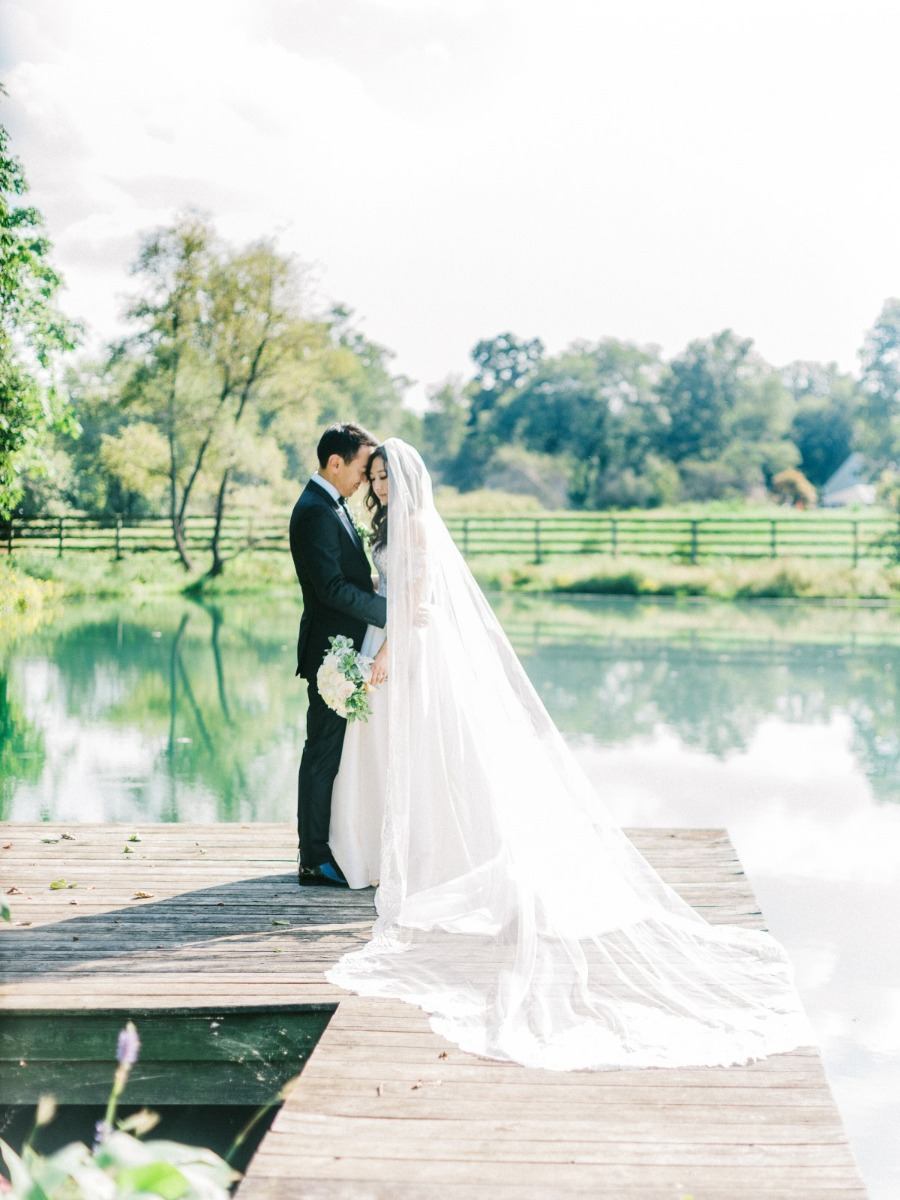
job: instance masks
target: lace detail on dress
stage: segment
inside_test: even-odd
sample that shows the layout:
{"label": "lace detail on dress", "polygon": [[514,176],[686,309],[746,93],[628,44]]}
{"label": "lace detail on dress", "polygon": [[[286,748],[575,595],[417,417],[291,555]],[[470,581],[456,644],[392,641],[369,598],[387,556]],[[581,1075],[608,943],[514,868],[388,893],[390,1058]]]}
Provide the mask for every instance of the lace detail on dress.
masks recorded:
{"label": "lace detail on dress", "polygon": [[379,576],[378,593],[382,596],[387,596],[388,587],[387,568],[388,553],[386,544],[382,544],[372,549],[372,559]]}

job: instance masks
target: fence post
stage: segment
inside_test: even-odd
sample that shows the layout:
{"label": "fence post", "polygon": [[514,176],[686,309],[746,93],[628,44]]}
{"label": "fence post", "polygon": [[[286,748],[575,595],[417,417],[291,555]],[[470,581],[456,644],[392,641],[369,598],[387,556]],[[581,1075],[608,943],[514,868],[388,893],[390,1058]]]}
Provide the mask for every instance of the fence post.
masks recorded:
{"label": "fence post", "polygon": [[540,518],[535,518],[534,523],[534,534],[535,562],[536,564],[540,564],[542,560],[540,534]]}
{"label": "fence post", "polygon": [[469,554],[469,517],[463,517],[463,556],[467,558]]}
{"label": "fence post", "polygon": [[61,515],[58,519],[58,556],[60,559],[63,555],[63,543],[64,519]]}
{"label": "fence post", "polygon": [[696,564],[698,559],[699,547],[699,521],[696,519],[691,519],[691,550],[690,555],[692,564]]}
{"label": "fence post", "polygon": [[611,528],[611,553],[612,557],[617,557],[618,549],[618,522],[616,518],[610,518]]}
{"label": "fence post", "polygon": [[854,567],[858,566],[859,552],[858,529],[858,521],[854,520],[852,523],[852,533],[853,553],[852,562]]}
{"label": "fence post", "polygon": [[777,556],[777,523],[775,519],[771,519],[770,524],[770,558],[775,559]]}
{"label": "fence post", "polygon": [[117,515],[115,529],[115,561],[120,561],[121,557],[121,541],[122,519],[121,515]]}
{"label": "fence post", "polygon": [[13,522],[14,518],[12,512],[7,523],[7,551],[8,555],[12,555],[13,543]]}

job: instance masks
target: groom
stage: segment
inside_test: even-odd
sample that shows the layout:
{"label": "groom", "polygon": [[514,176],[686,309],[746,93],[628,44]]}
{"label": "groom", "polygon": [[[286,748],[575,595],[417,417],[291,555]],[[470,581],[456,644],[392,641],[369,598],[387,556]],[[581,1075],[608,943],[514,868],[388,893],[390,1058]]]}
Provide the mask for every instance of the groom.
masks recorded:
{"label": "groom", "polygon": [[347,886],[328,846],[332,787],[340,764],[346,721],[323,702],[315,679],[332,636],[345,635],[359,648],[368,623],[384,628],[387,614],[385,598],[374,594],[370,565],[362,542],[353,524],[345,502],[365,480],[368,461],[377,443],[374,437],[359,425],[348,423],[326,428],[317,446],[318,467],[295,505],[290,522],[290,547],[303,598],[303,610],[299,633],[297,673],[308,682],[307,734],[299,772],[298,819],[300,847],[298,877],[300,885]]}

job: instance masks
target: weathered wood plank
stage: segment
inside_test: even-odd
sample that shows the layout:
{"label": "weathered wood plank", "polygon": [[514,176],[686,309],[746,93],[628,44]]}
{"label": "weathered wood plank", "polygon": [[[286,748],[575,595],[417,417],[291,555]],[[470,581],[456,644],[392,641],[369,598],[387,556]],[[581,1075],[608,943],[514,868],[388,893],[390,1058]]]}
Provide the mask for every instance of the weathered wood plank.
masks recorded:
{"label": "weathered wood plank", "polygon": [[[293,831],[288,825],[56,826],[30,824],[0,830],[0,862],[15,925],[0,932],[0,948],[6,953],[0,1008],[69,1011],[229,1007],[249,1004],[333,1007],[334,1014],[239,1188],[239,1200],[484,1200],[557,1200],[561,1195],[636,1200],[864,1200],[865,1195],[815,1049],[803,1049],[738,1068],[563,1073],[536,1071],[467,1055],[433,1033],[420,1009],[400,1003],[349,996],[324,982],[323,973],[339,955],[369,936],[373,894],[296,888]],[[762,927],[763,916],[726,834],[720,830],[630,830],[632,841],[684,898],[712,921]],[[57,879],[77,887],[49,888]]]}
{"label": "weathered wood plank", "polygon": [[[352,1195],[355,1200],[395,1200],[401,1193],[404,1200],[485,1200],[485,1189],[481,1183],[455,1183],[451,1191],[440,1179],[440,1170],[435,1169],[436,1179],[405,1186],[400,1194],[396,1184],[366,1179],[353,1181],[352,1192],[344,1180],[298,1180],[286,1177],[254,1178],[253,1200],[345,1200]],[[618,1185],[611,1191],[598,1190],[593,1183],[580,1184],[577,1180],[567,1180],[563,1192],[559,1187],[507,1182],[492,1182],[488,1195],[499,1200],[557,1200],[561,1195],[597,1199],[603,1197],[615,1200],[680,1200],[689,1196],[682,1185],[678,1190],[664,1192],[654,1185],[643,1186],[633,1182]],[[862,1185],[852,1189],[843,1183],[833,1187],[825,1185],[799,1186],[783,1182],[770,1196],[779,1200],[866,1200],[867,1194]],[[760,1200],[762,1193],[752,1182],[749,1187],[740,1185],[730,1187],[725,1198],[720,1191],[691,1192],[689,1200]]]}

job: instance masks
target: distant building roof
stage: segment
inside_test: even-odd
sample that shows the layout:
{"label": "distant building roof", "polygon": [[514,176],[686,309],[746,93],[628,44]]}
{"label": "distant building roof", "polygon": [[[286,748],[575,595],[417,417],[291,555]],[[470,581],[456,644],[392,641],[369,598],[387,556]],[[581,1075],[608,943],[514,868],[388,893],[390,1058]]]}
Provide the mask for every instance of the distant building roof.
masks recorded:
{"label": "distant building roof", "polygon": [[876,503],[876,486],[868,479],[868,467],[862,455],[858,452],[853,452],[830,477],[820,490],[819,503],[825,507],[838,507],[856,504],[870,505]]}

